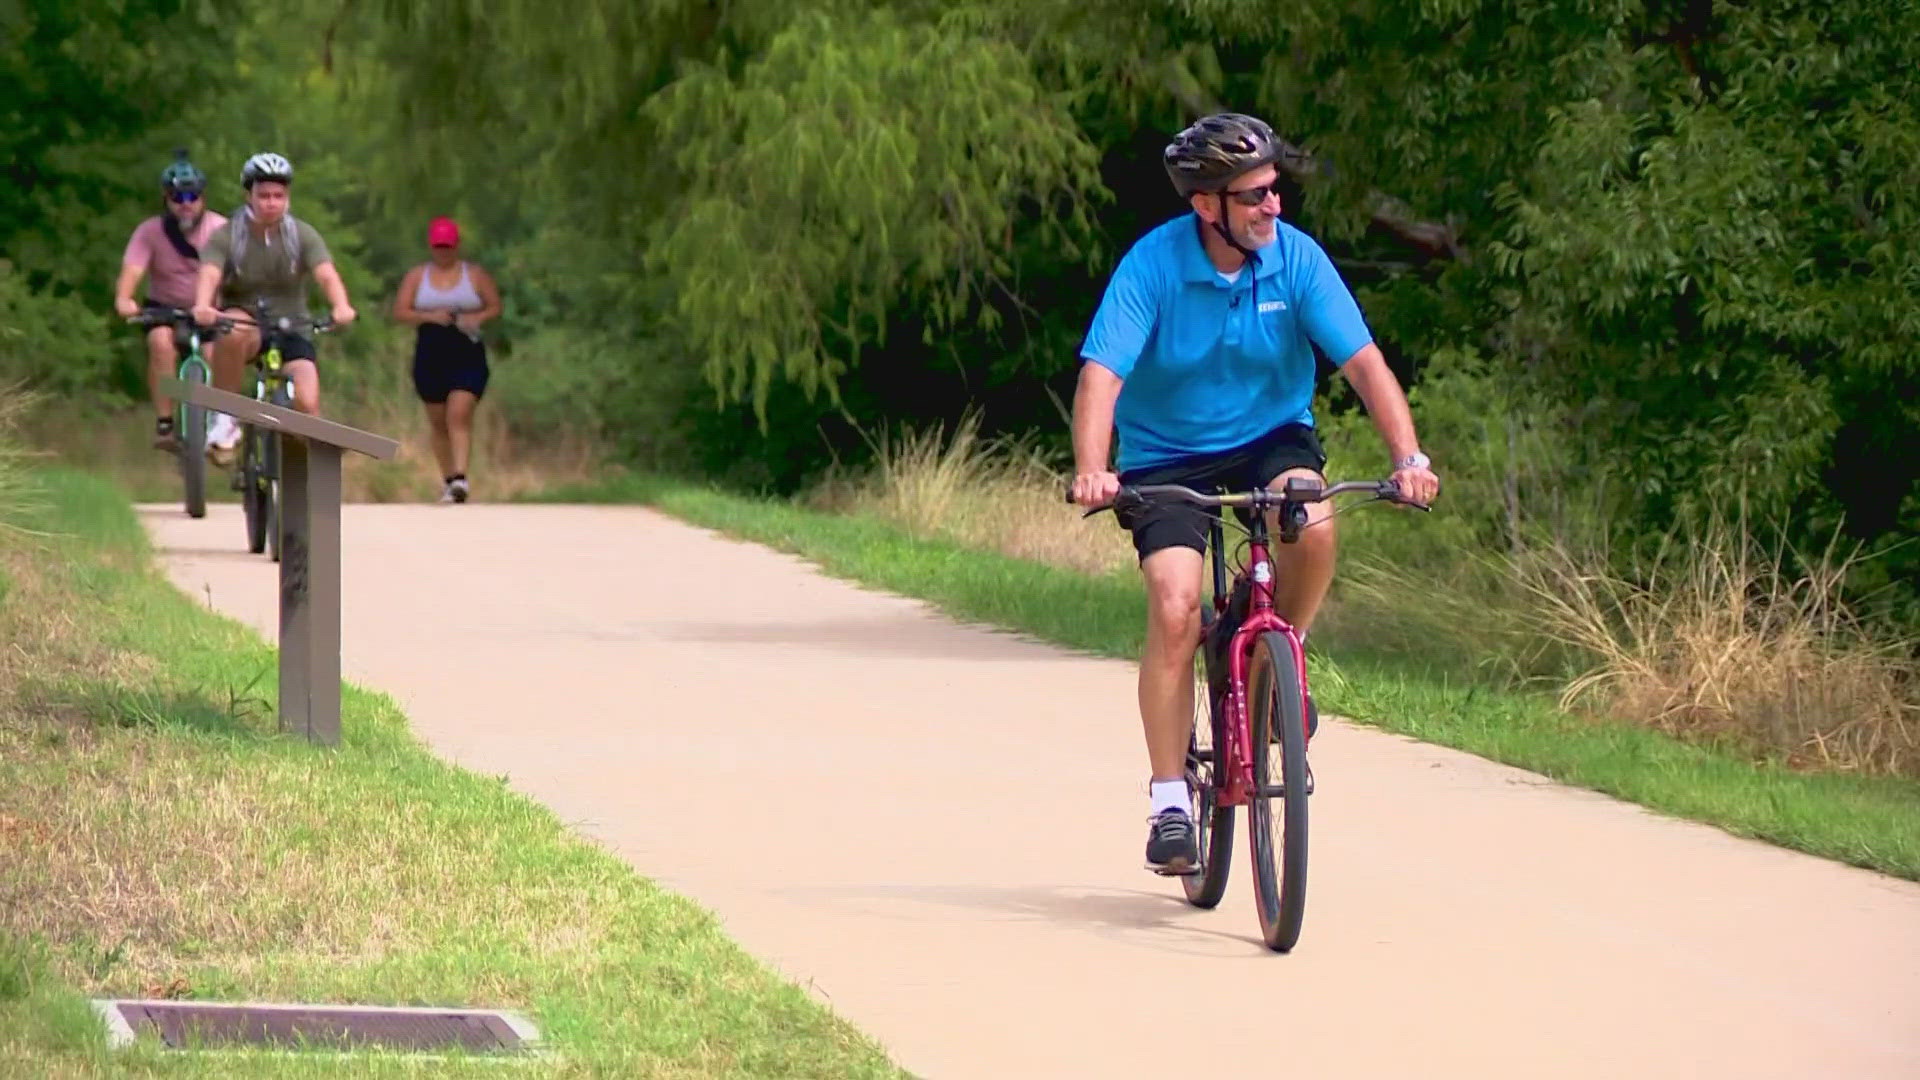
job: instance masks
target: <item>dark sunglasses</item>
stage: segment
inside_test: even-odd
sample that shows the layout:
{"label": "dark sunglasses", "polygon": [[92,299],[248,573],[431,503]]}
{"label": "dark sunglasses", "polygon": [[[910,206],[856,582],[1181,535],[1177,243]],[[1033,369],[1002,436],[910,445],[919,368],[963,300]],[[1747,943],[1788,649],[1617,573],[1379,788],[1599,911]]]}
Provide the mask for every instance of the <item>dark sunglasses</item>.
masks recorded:
{"label": "dark sunglasses", "polygon": [[1223,193],[1241,206],[1256,207],[1262,205],[1270,195],[1278,195],[1278,182],[1240,190],[1229,190]]}
{"label": "dark sunglasses", "polygon": [[194,191],[187,191],[175,190],[168,193],[169,198],[173,203],[184,204],[190,203],[200,200],[201,193]]}

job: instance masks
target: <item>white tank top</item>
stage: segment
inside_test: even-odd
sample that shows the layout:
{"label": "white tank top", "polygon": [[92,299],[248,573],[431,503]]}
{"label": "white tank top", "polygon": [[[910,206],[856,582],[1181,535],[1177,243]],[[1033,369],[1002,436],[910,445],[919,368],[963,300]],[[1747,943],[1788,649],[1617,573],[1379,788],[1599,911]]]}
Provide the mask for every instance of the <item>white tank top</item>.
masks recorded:
{"label": "white tank top", "polygon": [[484,305],[470,279],[467,265],[463,260],[460,264],[460,278],[452,289],[439,289],[434,287],[431,278],[431,267],[423,268],[413,305],[416,310],[450,310],[460,312],[472,312],[481,310]]}

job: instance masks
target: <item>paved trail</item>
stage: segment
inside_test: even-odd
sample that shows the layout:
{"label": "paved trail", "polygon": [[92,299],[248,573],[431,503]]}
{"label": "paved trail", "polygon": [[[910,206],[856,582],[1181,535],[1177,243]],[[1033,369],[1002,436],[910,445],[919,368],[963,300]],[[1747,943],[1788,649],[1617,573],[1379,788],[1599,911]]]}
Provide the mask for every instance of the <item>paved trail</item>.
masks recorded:
{"label": "paved trail", "polygon": [[[1220,908],[1198,912],[1141,867],[1146,805],[1131,667],[948,622],[921,604],[827,579],[796,559],[693,528],[641,507],[348,506],[344,521],[345,676],[393,694],[437,753],[484,774],[502,774],[654,879],[716,911],[734,938],[883,1042],[904,1067],[923,1077],[1149,1077],[1208,1071],[1208,1061],[1293,1077],[1920,1078],[1920,887],[1672,820],[1465,755],[1330,720],[1316,739],[1312,879],[1303,943],[1288,957],[1261,948],[1243,861]],[[237,508],[218,504],[198,523],[169,506],[141,510],[171,576],[183,589],[274,638],[275,566],[241,551]]]}

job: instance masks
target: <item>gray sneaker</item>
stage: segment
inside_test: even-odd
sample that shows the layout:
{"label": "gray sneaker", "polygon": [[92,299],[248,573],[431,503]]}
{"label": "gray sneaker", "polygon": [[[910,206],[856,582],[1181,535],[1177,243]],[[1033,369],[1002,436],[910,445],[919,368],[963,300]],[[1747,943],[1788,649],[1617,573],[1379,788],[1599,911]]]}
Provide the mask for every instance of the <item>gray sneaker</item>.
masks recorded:
{"label": "gray sneaker", "polygon": [[1198,852],[1196,831],[1193,821],[1184,810],[1167,809],[1152,817],[1146,851],[1147,868],[1164,875],[1181,875],[1193,873],[1198,863]]}

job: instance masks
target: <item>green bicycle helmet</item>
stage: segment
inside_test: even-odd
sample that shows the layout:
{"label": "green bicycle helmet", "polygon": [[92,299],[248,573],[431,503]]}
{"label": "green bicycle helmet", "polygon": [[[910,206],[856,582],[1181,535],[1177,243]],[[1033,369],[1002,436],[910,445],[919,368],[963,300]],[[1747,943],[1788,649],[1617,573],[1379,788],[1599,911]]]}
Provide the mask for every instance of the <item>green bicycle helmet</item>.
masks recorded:
{"label": "green bicycle helmet", "polygon": [[190,192],[197,194],[204,192],[207,179],[205,175],[188,160],[188,152],[184,149],[175,149],[175,160],[164,169],[160,179],[163,193]]}

